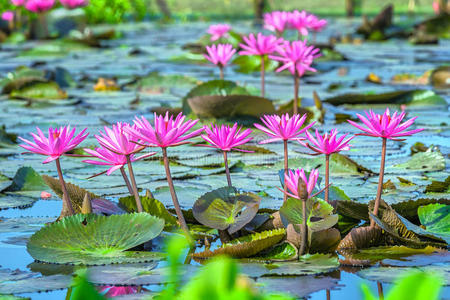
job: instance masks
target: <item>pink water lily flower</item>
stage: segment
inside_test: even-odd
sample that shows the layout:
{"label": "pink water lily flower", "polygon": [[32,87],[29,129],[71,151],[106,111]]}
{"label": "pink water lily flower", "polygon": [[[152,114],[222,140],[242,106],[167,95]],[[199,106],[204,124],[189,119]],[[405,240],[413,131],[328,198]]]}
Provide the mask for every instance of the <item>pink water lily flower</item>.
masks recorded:
{"label": "pink water lily flower", "polygon": [[14,12],[12,11],[6,11],[1,14],[2,21],[3,20],[8,22],[12,22],[14,19]]}
{"label": "pink water lily flower", "polygon": [[273,142],[277,141],[300,140],[305,138],[299,137],[316,123],[314,122],[309,124],[302,128],[306,119],[307,115],[306,114],[300,115],[296,114],[291,117],[287,113],[281,116],[275,115],[264,115],[261,119],[265,127],[259,124],[254,123],[254,126],[262,131],[272,138],[259,142],[260,144],[264,144]]}
{"label": "pink water lily flower", "polygon": [[280,191],[287,194],[287,196],[295,198],[300,199],[298,191],[298,184],[299,180],[303,180],[307,188],[308,199],[314,197],[319,193],[312,194],[315,187],[318,179],[319,173],[318,169],[312,169],[310,173],[308,178],[307,178],[303,169],[298,169],[296,170],[288,170],[288,174],[285,174],[285,184],[287,187],[287,192],[286,192],[279,188]]}
{"label": "pink water lily flower", "polygon": [[41,13],[45,12],[49,10],[54,6],[55,2],[55,0],[27,0],[25,4],[25,8],[30,11],[36,13]]}
{"label": "pink water lily flower", "polygon": [[252,131],[251,129],[247,129],[241,132],[242,127],[238,128],[237,122],[232,127],[225,125],[217,125],[211,124],[211,128],[207,126],[204,126],[204,130],[206,134],[202,134],[201,137],[207,142],[212,145],[202,145],[202,146],[220,149],[220,150],[225,151],[238,150],[236,151],[249,152],[247,151],[241,150],[235,147],[245,144],[253,139],[252,137],[248,137]]}
{"label": "pink water lily flower", "polygon": [[264,14],[263,19],[264,17],[264,28],[266,29],[277,33],[277,36],[281,36],[283,34],[287,27],[289,18],[289,13],[284,11],[272,11],[274,12]]}
{"label": "pink water lily flower", "polygon": [[96,138],[101,145],[108,150],[113,153],[126,156],[136,153],[144,149],[144,147],[137,144],[135,141],[134,137],[126,128],[137,130],[137,126],[135,125],[131,126],[127,123],[118,122],[111,127],[111,128],[104,126],[104,132],[100,131],[100,135],[95,135]]}
{"label": "pink water lily flower", "polygon": [[284,40],[273,35],[266,36],[259,32],[256,36],[252,33],[247,36],[243,36],[244,43],[240,44],[240,46],[243,50],[238,53],[241,55],[257,55],[259,56],[274,53],[278,47]]}
{"label": "pink water lily flower", "polygon": [[13,4],[15,6],[21,6],[27,1],[25,0],[10,0],[11,4]]}
{"label": "pink water lily flower", "polygon": [[204,54],[204,57],[209,61],[214,64],[218,66],[220,70],[220,79],[224,80],[224,68],[228,63],[229,61],[236,52],[236,51],[231,44],[220,44],[216,45],[206,46],[206,49],[208,54]]}
{"label": "pink water lily flower", "polygon": [[83,129],[79,134],[75,136],[76,128],[70,130],[70,126],[59,127],[59,129],[50,127],[48,130],[48,136],[46,137],[40,128],[36,127],[38,135],[31,133],[35,142],[20,137],[18,138],[26,144],[19,145],[19,146],[31,152],[47,156],[49,157],[42,162],[45,164],[55,160],[59,158],[66,153],[72,150],[80,144],[88,135],[88,133],[84,134],[87,129]]}
{"label": "pink water lily flower", "polygon": [[126,130],[133,135],[135,139],[139,139],[146,143],[145,145],[151,147],[159,147],[164,148],[177,146],[189,143],[187,140],[199,135],[204,130],[202,128],[189,133],[188,132],[199,120],[185,120],[186,117],[181,113],[178,114],[175,119],[167,111],[165,115],[160,115],[154,114],[154,126],[143,116],[135,118],[134,123],[136,126],[126,128]]}
{"label": "pink water lily flower", "polygon": [[320,49],[307,45],[307,40],[302,41],[294,41],[292,42],[286,41],[277,48],[278,56],[274,55],[269,58],[279,61],[284,64],[275,71],[280,72],[284,70],[288,70],[292,75],[300,77],[303,76],[306,71],[316,72],[316,69],[312,68],[311,65],[314,59],[321,56],[319,53]]}
{"label": "pink water lily flower", "polygon": [[134,286],[127,286],[123,287],[115,286],[106,286],[102,287],[98,287],[100,293],[107,297],[115,297],[119,296],[132,294],[136,294],[138,290],[138,288]]}
{"label": "pink water lily flower", "polygon": [[289,14],[288,23],[290,28],[297,30],[300,35],[307,36],[308,34],[308,28],[310,28],[310,25],[313,20],[313,16],[309,14],[305,11],[304,10],[300,12],[297,9]]}
{"label": "pink water lily flower", "polygon": [[319,19],[317,16],[313,15],[311,15],[311,19],[309,21],[309,28],[314,31],[317,32],[319,32],[324,29],[327,25],[327,20],[323,19]]}
{"label": "pink water lily flower", "polygon": [[210,40],[213,41],[219,40],[220,38],[225,37],[227,36],[229,31],[231,30],[231,26],[228,24],[214,24],[216,25],[211,25],[208,29],[207,33],[211,35],[211,36]]}
{"label": "pink water lily flower", "polygon": [[305,132],[307,139],[310,143],[305,142],[303,141],[299,141],[301,144],[315,152],[317,154],[322,154],[329,155],[333,153],[337,153],[341,151],[350,149],[350,145],[348,143],[355,137],[353,136],[346,139],[347,135],[346,133],[338,138],[337,136],[338,132],[337,129],[333,129],[330,133],[326,133],[323,135],[319,134],[318,130],[315,131],[315,137],[307,131]]}
{"label": "pink water lily flower", "polygon": [[404,131],[412,125],[417,117],[414,117],[402,123],[401,123],[404,118],[406,114],[404,111],[399,114],[398,112],[395,112],[391,115],[388,107],[383,114],[377,114],[370,110],[369,112],[365,112],[366,117],[359,114],[357,114],[358,117],[365,126],[360,125],[353,121],[349,120],[348,121],[350,124],[363,131],[365,133],[359,133],[356,135],[362,135],[376,137],[380,137],[393,140],[399,140],[398,137],[409,136],[424,130],[424,128],[416,129],[408,131]]}
{"label": "pink water lily flower", "polygon": [[60,3],[65,7],[69,9],[75,9],[75,8],[87,6],[89,4],[89,0],[60,0]]}

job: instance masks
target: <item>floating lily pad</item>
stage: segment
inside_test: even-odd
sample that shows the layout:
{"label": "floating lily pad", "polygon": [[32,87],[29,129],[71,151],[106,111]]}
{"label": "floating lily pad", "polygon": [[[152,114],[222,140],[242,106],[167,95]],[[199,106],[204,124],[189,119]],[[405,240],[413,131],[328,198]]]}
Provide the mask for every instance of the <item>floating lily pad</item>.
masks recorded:
{"label": "floating lily pad", "polygon": [[[450,237],[449,226],[448,222],[446,223],[449,219],[448,212],[449,212],[448,208],[445,208],[441,211],[437,211],[434,216],[428,215],[429,218],[427,218],[423,215],[425,222],[429,225],[426,230],[421,227],[414,224],[409,221],[398,214],[397,213],[397,217],[405,224],[406,229],[416,233],[416,234],[427,237],[433,239],[447,242],[447,245],[450,241]],[[441,220],[444,216],[447,219]],[[432,229],[430,231],[428,227]]]}
{"label": "floating lily pad", "polygon": [[450,193],[450,176],[449,176],[444,180],[446,181],[432,181],[432,183],[427,186],[425,190],[425,193]]}
{"label": "floating lily pad", "polygon": [[373,281],[377,281],[385,283],[393,283],[399,278],[403,277],[412,272],[416,271],[420,271],[429,273],[433,273],[441,277],[445,281],[443,282],[446,286],[450,285],[450,266],[447,264],[443,265],[434,265],[419,267],[404,267],[406,268],[398,267],[386,267],[370,268],[359,271],[357,274],[362,277],[369,280]]}
{"label": "floating lily pad", "polygon": [[226,230],[231,234],[235,233],[251,221],[255,216],[258,211],[259,205],[261,201],[260,197],[254,194],[240,191],[233,187],[223,187],[207,193],[203,195],[194,203],[193,210],[194,217],[202,224],[220,230]]}
{"label": "floating lily pad", "polygon": [[368,248],[378,246],[382,240],[382,234],[383,234],[381,229],[377,227],[372,227],[363,227],[353,228],[340,242],[337,249],[340,250],[354,250]]}
{"label": "floating lily pad", "polygon": [[271,249],[264,253],[261,253],[261,256],[256,257],[251,259],[260,260],[271,260],[275,261],[292,260],[297,258],[298,256],[298,249],[294,246],[288,242],[284,242],[284,243],[275,246]]}
{"label": "floating lily pad", "polygon": [[[261,70],[261,56],[257,56],[239,55],[231,62],[239,67],[235,70],[238,72],[247,74],[255,72],[260,72]],[[270,59],[266,56],[265,55],[264,62],[264,66],[266,71],[273,71],[277,68],[278,64],[276,61]]]}
{"label": "floating lily pad", "polygon": [[40,195],[41,191],[46,189],[47,187],[43,179],[33,168],[29,167],[21,167],[16,173],[12,180],[12,184],[5,191],[16,193],[33,197],[36,197]]}
{"label": "floating lily pad", "polygon": [[[351,259],[362,260],[370,261],[371,263],[375,263],[379,261],[383,261],[383,264],[390,264],[390,262],[397,261],[401,262],[408,261],[407,257],[411,257],[413,261],[413,257],[419,255],[425,256],[441,252],[441,253],[448,252],[445,250],[441,250],[437,248],[429,246],[422,248],[417,249],[413,248],[409,248],[404,246],[384,246],[375,248],[362,249],[350,255]],[[434,262],[439,262],[443,257],[439,255],[434,260]]]}
{"label": "floating lily pad", "polygon": [[352,104],[368,104],[372,105],[377,104],[404,104],[422,106],[442,105],[446,105],[446,100],[431,90],[411,90],[409,91],[398,91],[379,94],[344,94],[323,100],[333,105]]}
{"label": "floating lily pad", "polygon": [[162,75],[157,72],[152,72],[147,75],[138,79],[135,83],[128,85],[128,87],[133,88],[138,88],[140,91],[145,92],[149,90],[162,89],[162,90],[169,89],[175,87],[179,88],[180,86],[189,88],[197,84],[199,81],[195,78],[183,75],[174,74],[166,75]]}
{"label": "floating lily pad", "polygon": [[[313,231],[318,231],[327,229],[335,225],[338,221],[338,214],[332,214],[333,210],[333,207],[323,200],[316,198],[312,198],[307,201],[306,205],[306,209],[307,223],[309,229]],[[280,213],[285,217],[290,224],[303,224],[303,214],[302,203],[299,199],[290,198],[285,201],[280,209]]]}
{"label": "floating lily pad", "polygon": [[423,206],[419,207],[418,211],[418,215],[421,223],[425,227],[427,231],[438,234],[442,236],[446,236],[447,243],[449,243],[450,231],[450,205],[438,204],[429,204],[431,205]]}
{"label": "floating lily pad", "polygon": [[18,270],[0,269],[0,294],[17,294],[41,292],[68,288],[67,287],[71,285],[72,278],[71,276],[65,275],[39,276],[41,274],[22,271]]}
{"label": "floating lily pad", "polygon": [[[177,218],[169,212],[161,202],[151,197],[141,196],[140,198],[144,211],[152,215],[160,218],[165,221],[165,226],[177,225]],[[123,197],[119,199],[119,204],[123,207],[129,212],[137,212],[136,202],[134,196],[126,196],[128,197]]]}
{"label": "floating lily pad", "polygon": [[8,133],[6,130],[6,129],[5,125],[1,125],[3,126],[0,126],[0,147],[6,147],[16,145],[17,137],[17,135],[16,134]]}
{"label": "floating lily pad", "polygon": [[50,100],[67,99],[67,93],[60,89],[59,85],[56,82],[39,79],[34,79],[23,83],[17,88],[12,90],[9,94],[11,98],[23,99],[40,100]]}
{"label": "floating lily pad", "polygon": [[24,196],[20,196],[11,194],[0,194],[0,210],[14,208],[23,208],[32,206],[38,199]]}
{"label": "floating lily pad", "polygon": [[445,159],[440,151],[427,151],[425,152],[420,152],[413,155],[410,160],[406,162],[401,164],[395,165],[395,167],[402,168],[409,170],[432,171],[439,171],[445,169]]}
{"label": "floating lily pad", "polygon": [[26,249],[35,260],[47,263],[96,265],[101,264],[154,261],[162,256],[158,253],[133,251],[125,251],[152,239],[160,234],[164,226],[164,221],[146,213],[136,213],[124,215],[102,216],[90,214],[86,215],[79,214],[64,218],[60,221],[52,224],[41,229],[31,237]]}
{"label": "floating lily pad", "polygon": [[194,253],[192,257],[202,259],[211,257],[217,255],[225,254],[237,258],[243,258],[252,256],[276,244],[281,241],[284,237],[286,233],[285,229],[284,228],[280,229],[277,229],[254,234],[246,236],[233,240],[229,243],[223,245],[219,248],[213,251],[209,250],[206,250],[202,252]]}
{"label": "floating lily pad", "polygon": [[43,226],[48,223],[53,222],[56,218],[48,217],[19,217],[21,218],[16,218],[0,219],[0,233],[9,233],[13,232],[17,233],[28,232],[34,232],[38,230]]}

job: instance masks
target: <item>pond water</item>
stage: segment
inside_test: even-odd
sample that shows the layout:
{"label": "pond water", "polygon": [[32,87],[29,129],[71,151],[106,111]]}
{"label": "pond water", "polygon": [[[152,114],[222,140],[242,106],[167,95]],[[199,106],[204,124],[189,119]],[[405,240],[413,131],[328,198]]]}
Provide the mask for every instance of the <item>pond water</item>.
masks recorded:
{"label": "pond water", "polygon": [[[151,108],[162,106],[180,107],[183,96],[194,86],[190,83],[162,88],[139,89],[129,86],[118,92],[93,92],[93,86],[99,77],[115,77],[120,85],[125,85],[137,77],[156,71],[162,75],[179,74],[205,81],[218,77],[218,70],[210,65],[191,63],[178,59],[186,55],[181,45],[195,41],[203,35],[209,24],[195,23],[164,25],[145,23],[116,25],[115,30],[123,32],[123,37],[104,42],[101,49],[73,50],[55,55],[24,55],[28,50],[42,47],[43,42],[28,42],[17,45],[3,45],[0,54],[0,70],[3,75],[19,66],[34,66],[40,69],[53,70],[58,67],[66,69],[77,83],[74,87],[65,88],[70,98],[66,100],[28,104],[20,100],[10,100],[3,96],[0,102],[0,124],[5,124],[7,132],[26,137],[37,126],[44,128],[70,123],[80,129],[88,127],[91,134],[82,145],[87,147],[95,144],[94,135],[104,126],[117,121],[131,121],[137,114],[152,118]],[[419,76],[427,71],[449,62],[450,52],[450,40],[443,40],[437,45],[413,46],[404,40],[391,40],[386,42],[351,44],[339,44],[335,46],[348,60],[321,62],[317,65],[319,73],[302,80],[300,92],[304,105],[313,105],[312,92],[316,91],[322,99],[348,92],[356,93],[371,92],[376,93],[417,88],[432,89],[430,85],[418,86],[393,84],[389,81],[394,74],[411,73]],[[392,204],[409,199],[449,197],[444,194],[425,194],[424,189],[433,180],[444,181],[449,174],[450,128],[448,105],[438,106],[406,106],[408,117],[419,116],[415,123],[426,130],[401,142],[388,142],[388,154],[385,181],[391,180],[397,188],[385,192],[384,199]],[[221,155],[213,150],[188,146],[168,149],[173,163],[171,167],[181,205],[189,209],[196,199],[206,192],[226,185]],[[282,202],[282,195],[275,187],[279,185],[278,170],[282,168],[282,144],[268,144],[263,147],[273,152],[269,154],[254,154],[232,153],[229,158],[234,186],[257,193],[266,192],[260,206],[266,208],[279,208]],[[83,164],[80,158],[64,157],[62,164],[66,180],[113,201],[128,194],[119,173],[86,180],[91,175],[103,171],[101,167]],[[33,260],[26,250],[25,241],[39,226],[25,230],[0,230],[0,264],[2,268],[26,270]],[[156,158],[134,164],[139,188],[151,190],[156,198],[171,208],[171,199],[166,183],[162,164]],[[356,172],[336,171],[332,175],[331,181],[354,200],[366,203],[375,196],[378,179],[376,175],[364,177]],[[18,146],[0,146],[0,173],[11,178],[21,166],[32,166],[38,173],[56,176],[55,166],[41,164],[43,157],[23,154]],[[0,220],[13,222],[26,217],[40,217],[38,224],[43,224],[42,217],[58,217],[62,203],[55,197],[49,200],[38,200],[30,208],[0,210]],[[426,170],[409,170],[394,165],[405,163],[411,158],[410,147],[417,142],[422,142],[427,146],[433,145],[439,148],[445,165]],[[352,150],[345,154],[362,166],[374,172],[378,172],[381,143],[378,139],[360,136],[354,139]],[[375,292],[378,284],[342,270],[332,276],[338,279],[331,292],[331,299],[357,299],[361,297],[360,282],[367,282]],[[333,106],[325,103],[326,114],[321,129],[328,130],[336,128],[343,133],[357,134],[356,129],[344,122],[336,122],[335,114],[344,114],[352,116],[370,108],[381,111],[385,106]],[[267,77],[267,97],[279,104],[292,98],[292,77],[268,72]],[[318,35],[317,42],[326,42],[330,36],[353,32],[360,20],[332,19],[327,29]],[[225,78],[247,86],[259,87],[259,74],[241,74],[233,66],[226,69]],[[316,167],[318,161],[309,163],[302,145],[291,143],[289,151],[292,167]],[[22,295],[34,299],[64,299],[66,290]],[[234,22],[232,28],[241,33],[256,31],[249,22]],[[382,78],[384,84],[374,84],[364,80],[372,71]],[[323,290],[311,294],[310,299],[325,299],[327,293]],[[449,103],[450,90],[436,90]],[[400,184],[398,177],[413,181],[414,186]],[[442,298],[450,298],[450,288],[444,288]],[[329,90],[331,84],[343,85],[337,90]],[[262,134],[255,132],[255,143],[263,138]]]}

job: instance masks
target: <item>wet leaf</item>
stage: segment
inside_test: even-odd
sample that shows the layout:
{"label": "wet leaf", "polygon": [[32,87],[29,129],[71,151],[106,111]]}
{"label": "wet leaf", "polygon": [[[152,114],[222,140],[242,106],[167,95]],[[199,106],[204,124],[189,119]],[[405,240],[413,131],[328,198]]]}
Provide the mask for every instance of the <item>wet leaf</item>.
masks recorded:
{"label": "wet leaf", "polygon": [[420,152],[413,155],[410,160],[406,162],[401,164],[395,165],[395,167],[402,168],[409,170],[432,171],[439,171],[445,169],[445,159],[440,151],[431,151],[429,150],[425,152]]}
{"label": "wet leaf", "polygon": [[368,208],[367,204],[357,202],[355,201],[349,200],[347,201],[338,201],[337,204],[337,212],[341,215],[354,219],[361,220],[369,220],[368,213]]}
{"label": "wet leaf", "polygon": [[35,197],[35,198],[24,196],[20,196],[9,194],[0,194],[0,210],[14,208],[23,208],[32,206],[32,205],[39,199]]}
{"label": "wet leaf", "polygon": [[231,234],[235,233],[251,221],[255,216],[258,210],[261,198],[255,194],[242,192],[233,187],[223,187],[207,193],[203,195],[194,203],[193,210],[194,217],[202,224],[220,230],[226,230]]}
{"label": "wet leaf", "polygon": [[[12,89],[9,94],[11,98],[37,100],[52,100],[65,99],[68,97],[66,92],[61,89],[57,83],[52,81],[48,81],[44,79],[31,79],[27,80],[21,79],[19,84]],[[5,86],[4,90],[7,88]]]}
{"label": "wet leaf", "polygon": [[[261,56],[257,56],[239,55],[231,62],[239,67],[235,70],[238,72],[247,74],[255,72],[260,72],[261,70]],[[278,64],[275,60],[270,60],[266,55],[264,59],[265,68],[266,72],[269,71],[273,71],[277,68]]]}
{"label": "wet leaf", "polygon": [[38,230],[47,223],[53,222],[56,219],[52,217],[19,217],[21,218],[16,218],[0,219],[0,233],[25,233],[34,232]]}
{"label": "wet leaf", "polygon": [[450,205],[438,204],[429,204],[431,205],[423,206],[419,207],[418,211],[418,215],[421,223],[425,227],[427,231],[438,234],[442,236],[446,236],[447,243],[449,243],[450,238]]}
{"label": "wet leaf", "polygon": [[202,259],[207,258],[218,255],[225,254],[235,258],[241,258],[250,257],[276,244],[282,240],[285,236],[286,232],[284,228],[267,231],[265,231],[246,236],[233,240],[229,243],[223,245],[219,248],[213,251],[207,250],[193,254],[194,258]]}
{"label": "wet leaf", "polygon": [[327,229],[313,232],[311,238],[310,250],[308,251],[311,253],[334,253],[338,246],[341,240],[341,235],[339,231],[335,228],[329,228]]}
{"label": "wet leaf", "polygon": [[450,176],[449,176],[444,180],[446,181],[432,181],[432,183],[427,186],[425,190],[425,193],[450,193]]}
{"label": "wet leaf", "polygon": [[40,195],[41,191],[46,189],[45,183],[43,179],[33,168],[29,167],[22,167],[18,169],[14,177],[13,177],[11,185],[5,190],[9,192],[13,192],[33,197],[37,197]]}
{"label": "wet leaf", "polygon": [[126,251],[158,236],[164,227],[164,220],[152,216],[146,213],[135,213],[125,215],[101,216],[92,214],[86,215],[73,215],[43,228],[34,234],[27,245],[27,250],[34,259],[38,261],[52,263],[80,265],[93,265],[117,263],[153,261],[160,258],[161,254],[152,252]]}
{"label": "wet leaf", "polygon": [[288,242],[284,242],[284,243],[275,246],[271,249],[264,253],[260,253],[260,256],[259,256],[253,259],[260,260],[272,260],[276,261],[281,260],[289,260],[296,259],[298,256],[298,249],[294,246]]}
{"label": "wet leaf", "polygon": [[440,96],[431,90],[412,90],[408,91],[397,91],[379,94],[345,94],[326,99],[324,101],[336,106],[344,104],[366,104],[370,105],[379,104],[402,104],[422,106],[442,105],[446,105],[446,101]]}
{"label": "wet leaf", "polygon": [[343,250],[347,249],[354,250],[368,248],[379,245],[382,241],[382,230],[376,226],[374,227],[363,227],[353,228],[340,242],[337,249],[339,250]]}
{"label": "wet leaf", "polygon": [[[152,197],[142,196],[140,197],[144,212],[146,212],[152,215],[160,218],[165,221],[165,226],[170,226],[177,225],[177,218],[168,211],[164,205],[159,201]],[[123,197],[119,199],[119,204],[126,209],[127,212],[137,212],[136,202],[134,196],[126,196],[128,197]]]}
{"label": "wet leaf", "polygon": [[199,80],[195,78],[183,75],[173,74],[166,75],[162,75],[158,72],[152,72],[147,75],[143,77],[138,79],[136,82],[129,85],[126,87],[132,88],[136,88],[143,92],[153,91],[156,89],[160,89],[164,90],[169,89],[174,87],[178,88],[181,87],[185,87],[189,88],[199,83]]}

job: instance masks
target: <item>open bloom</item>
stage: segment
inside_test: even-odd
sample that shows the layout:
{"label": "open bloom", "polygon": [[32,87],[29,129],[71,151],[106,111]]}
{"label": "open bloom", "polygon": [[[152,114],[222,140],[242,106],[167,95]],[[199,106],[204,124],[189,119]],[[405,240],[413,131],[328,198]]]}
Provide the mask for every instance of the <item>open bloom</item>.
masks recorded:
{"label": "open bloom", "polygon": [[14,19],[14,12],[10,11],[6,11],[1,14],[2,21],[3,20],[9,22],[13,21]]}
{"label": "open bloom", "polygon": [[227,65],[228,62],[235,53],[236,51],[231,44],[217,44],[219,45],[206,46],[206,48],[208,55],[204,53],[204,57],[212,63],[223,67]]}
{"label": "open bloom", "polygon": [[45,12],[49,10],[54,6],[55,2],[55,0],[27,0],[25,4],[25,8],[29,11],[36,13],[41,13]]}
{"label": "open bloom", "polygon": [[210,40],[213,41],[215,41],[223,37],[227,36],[228,32],[231,30],[231,26],[227,24],[214,24],[216,25],[211,25],[208,29],[207,34],[208,32],[211,36]]}
{"label": "open bloom", "polygon": [[[312,169],[307,179],[303,169],[298,169],[296,170],[288,170],[288,172],[285,176],[285,183],[287,187],[287,191],[286,194],[290,197],[299,199],[300,197],[298,191],[298,184],[299,180],[303,180],[307,188],[308,198],[314,197],[317,193],[313,195],[311,195],[316,185],[318,179],[319,173],[318,169]],[[279,190],[284,193],[284,190],[280,189]]]}
{"label": "open bloom", "polygon": [[280,56],[270,56],[271,59],[279,61],[283,63],[281,67],[276,70],[276,72],[280,72],[287,69],[292,75],[300,77],[307,71],[316,72],[316,69],[312,68],[311,65],[314,59],[320,56],[319,49],[312,46],[307,46],[307,41],[306,40],[302,41],[292,41],[294,42],[285,41],[282,45],[278,47],[277,51]]}
{"label": "open bloom", "polygon": [[100,293],[105,296],[108,297],[114,297],[118,296],[131,294],[135,294],[138,292],[138,288],[134,286],[127,286],[123,287],[113,286],[104,286],[98,288]]}
{"label": "open bloom", "polygon": [[306,130],[306,135],[307,139],[311,144],[300,141],[299,142],[306,147],[312,150],[318,154],[323,154],[328,155],[339,152],[345,150],[349,150],[351,145],[347,144],[355,137],[353,136],[346,139],[347,133],[338,138],[337,136],[338,132],[335,128],[329,133],[325,133],[323,136],[319,134],[318,130],[315,131],[316,138],[307,131]]}
{"label": "open bloom", "polygon": [[315,15],[311,15],[311,18],[310,18],[308,27],[312,30],[318,32],[322,30],[326,27],[327,23],[328,22],[324,19],[320,19],[316,16]]}
{"label": "open bloom", "polygon": [[201,145],[207,147],[220,149],[223,151],[227,151],[236,150],[244,152],[249,152],[235,148],[248,142],[253,139],[252,137],[248,137],[252,131],[251,129],[247,129],[241,132],[241,128],[238,127],[236,122],[232,127],[225,125],[220,126],[211,124],[211,129],[207,126],[204,127],[206,134],[201,135],[202,138],[212,145]]}
{"label": "open bloom", "polygon": [[358,124],[348,119],[348,123],[365,132],[356,135],[363,135],[367,136],[380,137],[393,140],[399,140],[395,138],[406,136],[409,136],[416,133],[420,132],[424,130],[424,128],[404,131],[412,125],[417,117],[414,117],[405,122],[401,123],[404,118],[406,113],[402,111],[399,115],[397,111],[391,115],[388,107],[383,114],[377,114],[370,110],[369,112],[365,112],[367,118],[359,114],[357,114],[358,117],[363,123],[367,127]]}
{"label": "open bloom", "polygon": [[310,26],[311,22],[313,19],[312,15],[309,14],[305,11],[304,10],[300,12],[297,9],[289,14],[288,23],[290,28],[296,29],[301,35],[307,36],[308,34],[308,29]]}
{"label": "open bloom", "polygon": [[259,143],[261,144],[269,143],[277,141],[298,140],[305,139],[299,136],[306,131],[316,123],[314,122],[302,128],[307,116],[306,114],[300,115],[296,114],[291,117],[287,113],[281,116],[275,115],[264,115],[261,119],[265,127],[259,124],[254,124],[254,126],[262,131],[271,137],[270,139],[264,140]]}
{"label": "open bloom", "polygon": [[74,137],[76,128],[70,129],[70,125],[58,128],[48,128],[48,137],[45,136],[41,130],[37,126],[38,135],[31,133],[34,139],[34,142],[28,140],[21,137],[18,138],[26,144],[18,145],[31,152],[47,156],[49,157],[42,163],[48,163],[59,158],[67,152],[72,150],[88,136],[88,133],[85,134],[86,129],[83,129],[78,135]]}
{"label": "open bloom", "polygon": [[152,126],[148,120],[144,116],[136,117],[134,121],[135,127],[127,127],[125,130],[132,134],[136,138],[146,143],[146,146],[153,147],[159,147],[163,148],[177,146],[184,144],[189,143],[187,140],[200,134],[203,130],[202,128],[189,133],[188,132],[199,120],[187,120],[185,123],[185,116],[180,112],[175,119],[166,112],[165,116],[154,114],[154,126]]}
{"label": "open bloom", "polygon": [[240,44],[241,48],[245,50],[239,52],[240,55],[256,55],[260,56],[273,53],[277,48],[282,41],[283,43],[283,39],[272,35],[268,36],[263,35],[262,33],[258,33],[256,37],[251,33],[248,37],[244,36],[243,37],[245,44]]}
{"label": "open bloom", "polygon": [[21,6],[27,1],[25,0],[10,0],[11,4],[12,4],[16,6]]}
{"label": "open bloom", "polygon": [[289,18],[289,13],[284,11],[272,11],[274,12],[264,14],[264,28],[271,31],[276,32],[280,35],[284,32],[287,27],[288,22]]}
{"label": "open bloom", "polygon": [[127,123],[118,122],[111,127],[113,128],[104,127],[105,132],[100,131],[100,135],[95,135],[96,139],[97,139],[101,146],[114,153],[122,155],[129,155],[140,151],[144,148],[136,143],[135,144],[136,140],[131,133],[125,130],[125,128],[129,128],[136,129],[136,125],[131,126]]}
{"label": "open bloom", "polygon": [[60,0],[60,3],[65,7],[69,9],[74,9],[79,7],[83,7],[89,4],[89,0]]}

